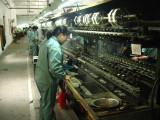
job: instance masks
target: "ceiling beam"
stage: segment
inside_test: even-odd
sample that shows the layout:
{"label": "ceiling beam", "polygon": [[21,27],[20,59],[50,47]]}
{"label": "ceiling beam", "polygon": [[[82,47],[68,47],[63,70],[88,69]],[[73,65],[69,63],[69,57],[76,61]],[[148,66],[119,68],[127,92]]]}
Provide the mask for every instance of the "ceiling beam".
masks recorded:
{"label": "ceiling beam", "polygon": [[[15,5],[20,4],[24,4],[26,3],[16,2],[18,3],[14,3]],[[37,4],[38,5],[40,3],[34,3],[32,4]],[[47,5],[47,3],[43,3],[43,4]],[[30,4],[32,3],[28,3],[26,4]]]}
{"label": "ceiling beam", "polygon": [[19,6],[48,6],[46,5],[16,5],[16,7]]}
{"label": "ceiling beam", "polygon": [[11,2],[20,2],[18,3],[25,2],[48,2],[46,1],[29,1],[25,0],[25,1],[18,0],[15,0]]}
{"label": "ceiling beam", "polygon": [[9,8],[12,9],[45,9],[43,8],[20,8],[16,7],[18,8],[14,7],[16,8]]}
{"label": "ceiling beam", "polygon": [[26,16],[31,17],[35,18],[33,17],[39,15],[37,14],[39,13],[35,14],[28,13],[30,14],[26,13],[28,14],[19,14],[16,16],[21,16],[28,17]]}

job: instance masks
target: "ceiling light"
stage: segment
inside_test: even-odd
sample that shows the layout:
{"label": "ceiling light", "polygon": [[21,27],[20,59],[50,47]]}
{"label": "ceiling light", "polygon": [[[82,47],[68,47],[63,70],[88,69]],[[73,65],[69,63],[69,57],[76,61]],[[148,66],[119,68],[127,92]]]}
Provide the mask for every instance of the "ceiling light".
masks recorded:
{"label": "ceiling light", "polygon": [[51,14],[52,14],[51,10],[50,12],[48,12],[43,16],[45,17]]}
{"label": "ceiling light", "polygon": [[43,19],[42,15],[39,19]]}
{"label": "ceiling light", "polygon": [[70,5],[75,2],[79,0],[69,0],[59,6],[58,9],[60,9]]}
{"label": "ceiling light", "polygon": [[54,17],[58,17],[62,14],[60,13],[58,13],[54,15]]}

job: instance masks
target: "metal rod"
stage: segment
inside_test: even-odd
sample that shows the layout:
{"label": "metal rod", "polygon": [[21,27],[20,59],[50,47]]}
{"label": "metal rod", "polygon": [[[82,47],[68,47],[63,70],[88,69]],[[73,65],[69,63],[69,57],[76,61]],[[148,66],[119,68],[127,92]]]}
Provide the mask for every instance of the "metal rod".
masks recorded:
{"label": "metal rod", "polygon": [[80,33],[94,34],[103,35],[110,35],[123,36],[131,36],[134,34],[131,32],[122,32],[124,33],[118,32],[110,32],[96,31],[91,31],[77,30],[73,30],[73,32]]}
{"label": "metal rod", "polygon": [[[124,15],[123,18],[135,18],[137,16],[135,15]],[[108,17],[103,17],[104,21],[105,19],[108,20]],[[118,16],[117,18],[119,18]],[[121,18],[121,17],[120,16],[120,18]]]}
{"label": "metal rod", "polygon": [[136,18],[136,15],[124,15],[123,18]]}
{"label": "metal rod", "polygon": [[160,24],[160,21],[142,21],[143,24]]}
{"label": "metal rod", "polygon": [[103,17],[104,21],[105,19],[108,20],[108,17]]}

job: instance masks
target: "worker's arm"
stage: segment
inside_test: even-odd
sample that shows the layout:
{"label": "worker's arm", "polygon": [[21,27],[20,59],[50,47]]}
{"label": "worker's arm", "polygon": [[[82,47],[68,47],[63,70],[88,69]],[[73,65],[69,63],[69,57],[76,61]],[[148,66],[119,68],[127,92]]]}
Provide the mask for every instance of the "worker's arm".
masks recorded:
{"label": "worker's arm", "polygon": [[32,33],[30,30],[29,35],[29,43],[31,40],[31,35],[32,37],[31,33]]}
{"label": "worker's arm", "polygon": [[132,57],[132,60],[137,61],[143,61],[148,60],[149,57],[147,56],[142,56],[138,57]]}
{"label": "worker's arm", "polygon": [[156,63],[156,59],[152,57],[146,56],[142,56],[138,57],[132,57],[132,60],[137,61],[146,61],[154,63]]}
{"label": "worker's arm", "polygon": [[30,42],[31,36],[31,31],[29,31],[27,32],[28,42]]}
{"label": "worker's arm", "polygon": [[28,35],[29,31],[27,31],[27,37],[28,39]]}
{"label": "worker's arm", "polygon": [[32,30],[30,34],[31,35],[30,38],[31,41],[35,41],[35,34]]}
{"label": "worker's arm", "polygon": [[49,70],[51,74],[54,78],[62,79],[66,78],[66,72],[63,70],[62,65],[62,55],[61,48],[58,47],[60,46],[55,46],[53,47],[49,47],[48,50],[48,54],[49,66]]}

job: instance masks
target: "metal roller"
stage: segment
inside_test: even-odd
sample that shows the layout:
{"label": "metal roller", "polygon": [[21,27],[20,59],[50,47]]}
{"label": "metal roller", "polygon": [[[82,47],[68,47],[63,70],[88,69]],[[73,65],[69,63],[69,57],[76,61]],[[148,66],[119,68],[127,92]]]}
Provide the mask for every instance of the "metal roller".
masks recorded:
{"label": "metal roller", "polygon": [[83,24],[87,24],[87,18],[88,14],[87,14],[83,16]]}
{"label": "metal roller", "polygon": [[107,25],[109,23],[114,27],[119,27],[128,26],[130,23],[131,22],[135,20],[136,19],[136,15],[131,15],[126,9],[116,8],[118,9],[113,9],[109,12],[107,16],[105,14],[107,13],[99,12],[93,13],[77,16],[75,16],[74,21],[75,25],[82,26],[82,25],[86,26],[90,25],[94,26],[103,24]]}
{"label": "metal roller", "polygon": [[117,27],[128,26],[130,22],[136,19],[136,15],[131,15],[126,9],[116,8],[118,9],[113,9],[109,12],[108,17],[108,21],[112,26]]}
{"label": "metal roller", "polygon": [[114,11],[115,10],[111,10],[108,15],[108,22],[113,26],[114,26],[112,18],[112,14]]}
{"label": "metal roller", "polygon": [[64,23],[62,24],[67,26],[67,18],[63,19],[62,23]]}
{"label": "metal roller", "polygon": [[77,22],[79,26],[80,24],[80,26],[83,25],[83,16],[82,15],[78,16]]}
{"label": "metal roller", "polygon": [[75,16],[74,21],[75,25],[79,24],[77,22],[78,17],[76,16]]}
{"label": "metal roller", "polygon": [[99,25],[102,20],[103,20],[101,15],[98,11],[96,14],[95,12],[93,17],[95,18],[93,18],[94,22],[94,24]]}
{"label": "metal roller", "polygon": [[92,13],[91,13],[87,15],[87,20],[86,24],[88,25],[92,23],[91,17],[92,19]]}

